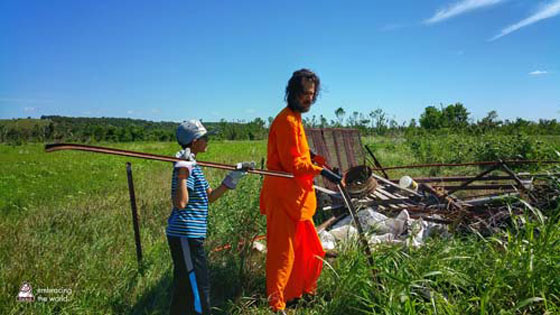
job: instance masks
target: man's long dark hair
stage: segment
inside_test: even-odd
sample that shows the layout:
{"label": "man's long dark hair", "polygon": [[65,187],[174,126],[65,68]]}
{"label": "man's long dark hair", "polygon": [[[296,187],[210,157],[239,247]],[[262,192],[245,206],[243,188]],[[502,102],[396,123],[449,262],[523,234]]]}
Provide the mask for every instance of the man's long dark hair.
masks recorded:
{"label": "man's long dark hair", "polygon": [[287,101],[288,107],[293,110],[299,108],[298,103],[298,96],[304,91],[304,82],[310,82],[314,83],[315,87],[315,92],[313,98],[312,103],[315,103],[320,90],[320,79],[315,73],[308,69],[302,69],[295,71],[289,81],[285,91],[285,101]]}

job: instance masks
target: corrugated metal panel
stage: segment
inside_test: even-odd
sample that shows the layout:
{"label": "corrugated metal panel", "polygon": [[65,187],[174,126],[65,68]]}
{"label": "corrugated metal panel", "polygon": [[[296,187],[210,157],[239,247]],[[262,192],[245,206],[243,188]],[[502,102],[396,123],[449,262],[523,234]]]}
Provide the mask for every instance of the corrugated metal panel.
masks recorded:
{"label": "corrugated metal panel", "polygon": [[[310,146],[314,152],[326,158],[328,164],[332,167],[337,167],[342,173],[351,167],[364,164],[365,158],[359,131],[355,129],[325,128],[307,128],[305,131]],[[321,178],[316,178],[319,185],[335,190],[336,186]]]}

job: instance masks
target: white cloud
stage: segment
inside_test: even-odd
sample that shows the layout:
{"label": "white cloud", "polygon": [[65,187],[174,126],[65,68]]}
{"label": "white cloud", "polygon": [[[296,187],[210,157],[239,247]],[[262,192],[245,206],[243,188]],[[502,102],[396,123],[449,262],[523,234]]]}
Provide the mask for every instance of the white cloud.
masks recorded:
{"label": "white cloud", "polygon": [[432,24],[440,22],[448,19],[477,9],[494,5],[506,1],[504,0],[462,0],[437,11],[432,17],[424,21],[425,24]]}
{"label": "white cloud", "polygon": [[531,72],[530,71],[529,75],[535,76],[548,74],[548,71],[544,70],[536,70]]}
{"label": "white cloud", "polygon": [[128,109],[127,114],[132,114],[135,112],[133,110],[129,110]]}
{"label": "white cloud", "polygon": [[540,21],[546,19],[553,17],[560,14],[560,0],[556,0],[548,4],[541,6],[534,14],[524,19],[501,30],[496,36],[492,37],[489,41],[493,41],[511,33],[520,29],[524,27]]}
{"label": "white cloud", "polygon": [[34,112],[36,111],[36,107],[24,107],[24,111],[27,112]]}
{"label": "white cloud", "polygon": [[254,114],[256,112],[255,109],[249,108],[247,109],[245,109],[245,113],[250,114]]}

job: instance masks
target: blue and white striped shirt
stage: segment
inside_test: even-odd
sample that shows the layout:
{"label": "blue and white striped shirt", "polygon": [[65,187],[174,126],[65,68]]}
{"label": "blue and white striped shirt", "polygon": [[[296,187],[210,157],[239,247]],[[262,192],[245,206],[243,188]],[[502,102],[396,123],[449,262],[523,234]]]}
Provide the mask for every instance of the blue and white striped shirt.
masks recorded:
{"label": "blue and white striped shirt", "polygon": [[[209,189],[209,185],[200,167],[196,164],[186,181],[187,189],[189,196],[188,204],[185,208],[181,209],[174,207],[168,221],[166,232],[168,236],[195,238],[206,238],[207,228],[208,202],[207,190]],[[177,169],[174,168],[172,179],[171,199],[174,200],[178,183],[177,174]]]}

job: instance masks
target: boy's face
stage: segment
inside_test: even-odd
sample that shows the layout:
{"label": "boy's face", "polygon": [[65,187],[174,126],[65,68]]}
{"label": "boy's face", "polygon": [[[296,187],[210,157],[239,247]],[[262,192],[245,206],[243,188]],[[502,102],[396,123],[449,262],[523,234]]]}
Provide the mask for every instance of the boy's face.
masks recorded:
{"label": "boy's face", "polygon": [[191,146],[191,151],[196,154],[202,152],[206,152],[208,144],[208,138],[207,136],[203,136],[199,138],[194,140]]}

